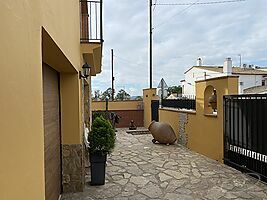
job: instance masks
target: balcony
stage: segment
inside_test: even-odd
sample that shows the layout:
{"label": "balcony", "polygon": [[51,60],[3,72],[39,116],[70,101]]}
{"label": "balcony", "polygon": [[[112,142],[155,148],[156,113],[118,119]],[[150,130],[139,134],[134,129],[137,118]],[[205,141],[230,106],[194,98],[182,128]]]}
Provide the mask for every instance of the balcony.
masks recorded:
{"label": "balcony", "polygon": [[103,4],[102,0],[80,0],[81,16],[81,32],[80,30],[81,38],[81,43],[102,43],[103,41],[103,14],[102,12],[103,8]]}
{"label": "balcony", "polygon": [[97,74],[101,73],[102,57],[103,34],[103,12],[102,14],[103,6],[103,0],[80,0],[80,18],[81,16],[80,25],[80,33],[81,53],[83,58],[83,62],[87,62],[91,67],[91,75],[94,76]]}

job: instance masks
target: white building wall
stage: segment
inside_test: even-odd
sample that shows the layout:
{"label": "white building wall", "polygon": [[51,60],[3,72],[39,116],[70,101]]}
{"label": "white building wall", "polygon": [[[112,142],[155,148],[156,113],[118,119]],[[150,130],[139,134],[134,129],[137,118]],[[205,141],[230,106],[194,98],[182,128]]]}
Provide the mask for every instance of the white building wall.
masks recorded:
{"label": "white building wall", "polygon": [[245,89],[256,86],[261,86],[262,84],[262,80],[264,80],[262,75],[239,75],[239,94],[243,94],[244,89]]}
{"label": "white building wall", "polygon": [[[210,71],[211,70],[206,70],[197,68],[193,68],[186,73],[185,74],[185,80],[186,81],[182,82],[183,90],[183,94],[186,95],[195,95],[195,81],[207,79],[218,77],[222,76],[222,73]],[[206,73],[206,77],[205,75]]]}
{"label": "white building wall", "polygon": [[[206,79],[214,78],[219,77],[226,76],[226,74],[197,68],[193,68],[186,73],[185,74],[185,80],[186,81],[182,82],[183,92],[184,95],[195,95],[195,81],[200,80],[204,80],[205,78],[205,72],[206,74]],[[262,80],[265,80],[262,75],[242,75],[238,74],[239,78],[239,94],[243,94],[243,90],[252,87],[257,86],[261,86],[262,84]]]}

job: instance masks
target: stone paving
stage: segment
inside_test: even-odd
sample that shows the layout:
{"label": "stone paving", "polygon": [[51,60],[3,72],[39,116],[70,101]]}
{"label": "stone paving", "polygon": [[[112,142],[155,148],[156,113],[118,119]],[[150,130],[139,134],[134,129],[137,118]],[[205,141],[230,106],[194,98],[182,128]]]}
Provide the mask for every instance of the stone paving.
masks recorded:
{"label": "stone paving", "polygon": [[153,144],[151,135],[135,135],[127,134],[124,129],[120,129],[117,133],[117,141],[115,151],[108,157],[106,183],[104,186],[89,186],[90,177],[88,174],[86,187],[84,193],[65,194],[62,199],[65,200],[84,200],[101,199],[128,200],[164,199],[175,200],[222,199],[267,199],[267,185],[238,171],[187,149],[177,144],[168,146],[167,145]]}

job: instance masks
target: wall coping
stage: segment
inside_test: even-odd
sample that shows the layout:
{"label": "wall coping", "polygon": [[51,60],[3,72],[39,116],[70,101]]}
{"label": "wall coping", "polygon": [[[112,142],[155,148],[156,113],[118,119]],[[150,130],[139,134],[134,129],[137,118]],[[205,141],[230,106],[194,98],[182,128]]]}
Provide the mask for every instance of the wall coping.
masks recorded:
{"label": "wall coping", "polygon": [[159,110],[163,110],[175,112],[178,112],[192,114],[196,114],[196,111],[192,110],[179,109],[173,108],[163,107],[165,108],[159,108]]}
{"label": "wall coping", "polygon": [[217,115],[218,114],[203,114],[207,117],[215,117],[216,119]]}
{"label": "wall coping", "polygon": [[214,80],[222,79],[233,78],[237,78],[240,76],[236,76],[233,75],[229,76],[216,77],[203,80],[199,80],[195,81],[196,83],[209,81]]}
{"label": "wall coping", "polygon": [[156,90],[158,88],[144,88],[143,91],[152,90]]}
{"label": "wall coping", "polygon": [[[115,100],[113,101],[109,101],[107,102],[112,103],[125,102],[143,102],[143,100],[126,100],[120,101],[122,100],[117,101]],[[107,101],[103,100],[98,101],[92,100],[92,104],[93,103],[97,102],[95,103],[100,102],[98,103],[102,102],[106,102]]]}
{"label": "wall coping", "polygon": [[[144,111],[144,109],[109,109],[107,110],[112,112],[115,111],[113,112],[120,111]],[[92,109],[92,112],[107,111],[105,110],[100,110]]]}

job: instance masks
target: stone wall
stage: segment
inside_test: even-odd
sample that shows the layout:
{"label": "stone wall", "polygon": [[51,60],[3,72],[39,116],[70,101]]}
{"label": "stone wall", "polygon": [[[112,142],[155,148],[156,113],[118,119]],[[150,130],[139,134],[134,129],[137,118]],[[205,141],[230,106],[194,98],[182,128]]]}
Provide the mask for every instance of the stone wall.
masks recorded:
{"label": "stone wall", "polygon": [[84,150],[84,146],[81,144],[74,144],[72,145],[62,145],[62,179],[63,193],[82,192],[84,188],[85,182],[85,175]]}
{"label": "stone wall", "polygon": [[178,143],[184,146],[187,146],[188,141],[188,137],[185,129],[186,127],[187,122],[188,124],[188,114],[186,113],[180,113],[178,114],[179,118],[179,134]]}

